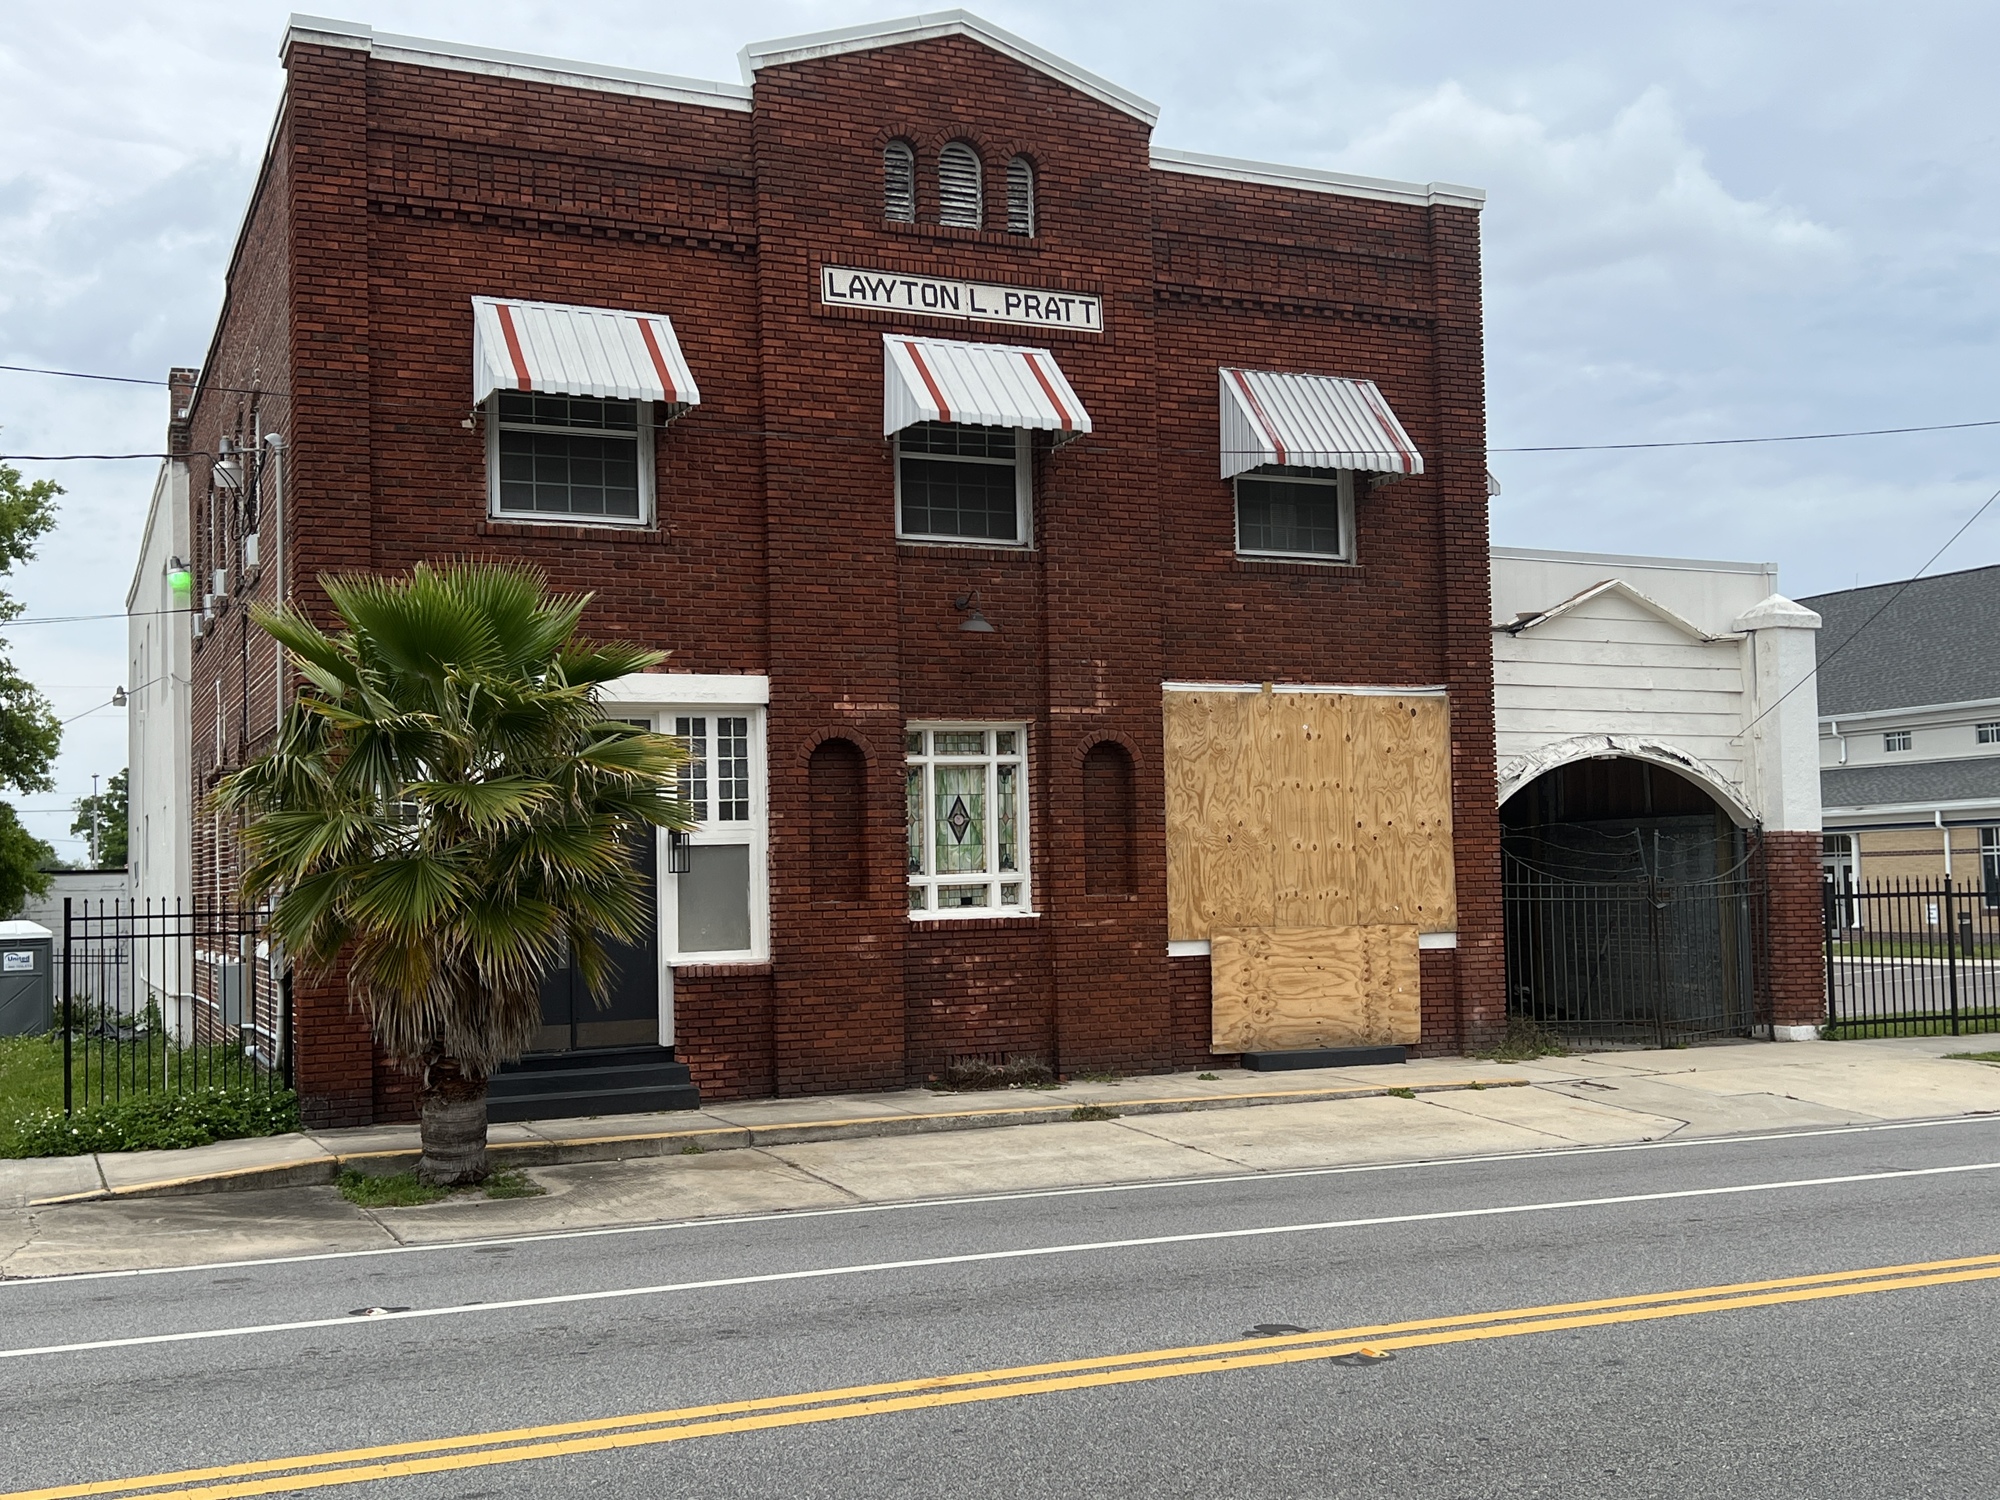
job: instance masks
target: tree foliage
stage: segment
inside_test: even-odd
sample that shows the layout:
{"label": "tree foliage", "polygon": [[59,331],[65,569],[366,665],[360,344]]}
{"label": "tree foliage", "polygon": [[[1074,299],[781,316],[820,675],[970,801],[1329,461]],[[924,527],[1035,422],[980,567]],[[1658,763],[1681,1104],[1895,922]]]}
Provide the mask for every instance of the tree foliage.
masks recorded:
{"label": "tree foliage", "polygon": [[0,801],[0,914],[10,917],[18,913],[29,897],[46,895],[51,882],[48,870],[55,864],[56,855],[51,845],[36,837],[21,825],[13,807]]}
{"label": "tree foliage", "polygon": [[78,799],[75,804],[75,816],[70,832],[90,840],[94,851],[92,861],[96,868],[109,869],[125,868],[128,863],[129,811],[127,770],[121,770],[110,778],[101,792]]}
{"label": "tree foliage", "polygon": [[600,999],[613,978],[605,943],[640,941],[653,917],[641,883],[631,878],[632,839],[690,822],[674,790],[687,754],[682,742],[606,718],[597,699],[602,684],[657,664],[662,653],[581,639],[575,632],[590,596],[551,597],[537,570],[465,561],[394,577],[359,575],[320,580],[346,628],[328,635],[295,611],[259,611],[256,621],[286,648],[306,682],[270,751],[223,780],[215,805],[244,819],[245,896],[273,902],[272,931],[302,964],[325,972],[344,959],[350,988],[388,1054],[430,1075],[439,1061],[475,1080],[525,1050],[539,1024],[539,983],[568,958]]}
{"label": "tree foliage", "polygon": [[[0,784],[26,792],[44,792],[54,789],[50,770],[60,745],[61,727],[46,699],[17,672],[0,641]],[[33,558],[35,542],[55,525],[55,500],[63,491],[52,480],[24,481],[18,470],[0,464],[0,576],[9,575],[16,566]],[[24,606],[0,588],[0,625],[19,617]]]}
{"label": "tree foliage", "polygon": [[[61,726],[47,700],[14,668],[4,640],[0,640],[0,786],[23,792],[42,792],[54,789],[51,768],[61,744]],[[34,556],[34,544],[54,526],[60,486],[49,480],[25,481],[17,469],[0,464],[0,578]],[[0,802],[0,912],[12,915],[29,894],[41,895],[49,888],[43,869],[54,861],[54,849],[22,827],[12,807]],[[23,607],[11,594],[0,588],[0,625],[19,617]]]}

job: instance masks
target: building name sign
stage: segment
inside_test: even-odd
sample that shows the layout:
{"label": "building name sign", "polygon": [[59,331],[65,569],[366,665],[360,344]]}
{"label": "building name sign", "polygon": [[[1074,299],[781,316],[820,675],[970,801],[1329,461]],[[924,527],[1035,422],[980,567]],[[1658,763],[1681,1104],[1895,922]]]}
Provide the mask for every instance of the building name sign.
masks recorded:
{"label": "building name sign", "polygon": [[1026,288],[942,278],[887,273],[826,265],[820,274],[823,305],[922,314],[970,320],[1095,333],[1103,332],[1102,300],[1098,296],[1050,289]]}

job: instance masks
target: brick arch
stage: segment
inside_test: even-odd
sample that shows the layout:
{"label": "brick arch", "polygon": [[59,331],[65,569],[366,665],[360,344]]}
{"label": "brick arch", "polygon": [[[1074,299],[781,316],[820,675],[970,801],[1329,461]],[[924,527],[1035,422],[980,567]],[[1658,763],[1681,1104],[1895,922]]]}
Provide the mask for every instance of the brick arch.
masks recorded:
{"label": "brick arch", "polygon": [[1136,741],[1122,731],[1108,727],[1090,731],[1077,737],[1073,742],[1069,757],[1073,769],[1080,770],[1091,750],[1098,744],[1108,742],[1121,746],[1131,758],[1135,775],[1144,767],[1144,757]]}
{"label": "brick arch", "polygon": [[852,742],[860,751],[866,764],[873,767],[880,757],[872,742],[854,725],[835,721],[813,727],[801,740],[795,758],[796,765],[801,768],[808,766],[813,754],[824,742],[837,739]]}

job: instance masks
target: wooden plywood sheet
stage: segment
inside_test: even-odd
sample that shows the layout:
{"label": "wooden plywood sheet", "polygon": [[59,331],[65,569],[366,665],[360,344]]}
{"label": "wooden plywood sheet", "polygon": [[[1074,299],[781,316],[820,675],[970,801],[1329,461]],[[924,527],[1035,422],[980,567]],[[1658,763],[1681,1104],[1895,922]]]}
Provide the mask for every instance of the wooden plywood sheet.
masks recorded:
{"label": "wooden plywood sheet", "polygon": [[1166,782],[1169,870],[1169,934],[1174,939],[1206,936],[1212,926],[1267,926],[1273,922],[1272,795],[1258,694],[1172,693],[1165,698]]}
{"label": "wooden plywood sheet", "polygon": [[1323,1046],[1416,1044],[1420,1031],[1418,928],[1413,925],[1374,924],[1327,928],[1249,928],[1218,931],[1211,936],[1212,1050],[1219,1052],[1298,1049]]}
{"label": "wooden plywood sheet", "polygon": [[1174,940],[1204,939],[1223,929],[1415,924],[1424,931],[1449,931],[1456,925],[1451,836],[1448,705],[1440,698],[1321,693],[1195,692],[1167,693],[1164,706],[1167,796],[1169,935]]}

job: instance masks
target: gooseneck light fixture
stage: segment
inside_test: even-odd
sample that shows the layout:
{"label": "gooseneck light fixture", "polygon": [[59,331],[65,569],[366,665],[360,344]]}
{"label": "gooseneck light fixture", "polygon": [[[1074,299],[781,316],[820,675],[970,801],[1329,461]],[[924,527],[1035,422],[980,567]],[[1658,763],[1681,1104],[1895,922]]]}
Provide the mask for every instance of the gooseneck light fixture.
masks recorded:
{"label": "gooseneck light fixture", "polygon": [[976,589],[954,597],[954,608],[968,615],[960,624],[960,631],[978,633],[994,633],[997,629],[984,615],[978,604],[978,592]]}

